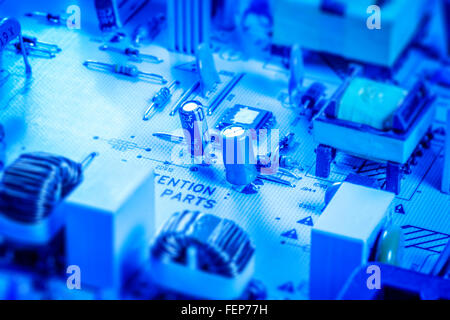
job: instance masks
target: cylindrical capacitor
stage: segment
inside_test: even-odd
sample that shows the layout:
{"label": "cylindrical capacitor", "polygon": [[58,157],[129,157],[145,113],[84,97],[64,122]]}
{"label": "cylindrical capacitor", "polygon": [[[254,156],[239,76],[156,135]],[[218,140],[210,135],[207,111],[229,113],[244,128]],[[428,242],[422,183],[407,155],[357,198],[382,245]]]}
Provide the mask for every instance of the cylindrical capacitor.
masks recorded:
{"label": "cylindrical capacitor", "polygon": [[181,123],[186,141],[188,145],[190,155],[193,157],[199,157],[203,156],[204,149],[210,141],[209,136],[205,113],[203,107],[201,103],[197,101],[186,101],[181,107],[179,111]]}
{"label": "cylindrical capacitor", "polygon": [[257,163],[252,143],[252,138],[249,132],[241,126],[232,126],[224,129],[221,132],[223,144],[223,159],[226,172],[226,178],[229,183],[239,186],[246,186],[256,180],[258,174],[256,165]]}

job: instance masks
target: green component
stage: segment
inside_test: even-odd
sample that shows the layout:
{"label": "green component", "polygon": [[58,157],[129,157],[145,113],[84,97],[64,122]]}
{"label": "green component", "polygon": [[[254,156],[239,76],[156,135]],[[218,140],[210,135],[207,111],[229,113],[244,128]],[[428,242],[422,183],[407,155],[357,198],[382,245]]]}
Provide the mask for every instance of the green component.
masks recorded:
{"label": "green component", "polygon": [[396,226],[391,226],[384,230],[383,230],[378,241],[376,255],[375,260],[378,262],[389,264],[397,266],[401,266],[402,262],[404,245],[404,238],[403,231],[400,227]]}
{"label": "green component", "polygon": [[407,94],[406,91],[393,85],[376,82],[365,78],[355,78],[345,92],[338,107],[336,115],[338,119],[344,120],[366,125],[381,130],[390,130],[392,127],[392,121],[394,113],[402,103]]}

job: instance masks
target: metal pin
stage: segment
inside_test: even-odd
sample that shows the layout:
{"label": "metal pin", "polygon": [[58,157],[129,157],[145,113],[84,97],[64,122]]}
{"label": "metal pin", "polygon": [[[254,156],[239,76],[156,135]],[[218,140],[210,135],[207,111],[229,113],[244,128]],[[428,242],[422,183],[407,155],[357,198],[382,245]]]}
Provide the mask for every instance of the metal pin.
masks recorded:
{"label": "metal pin", "polygon": [[81,167],[84,169],[86,169],[99,154],[100,153],[95,152],[91,152],[86,158],[81,161]]}
{"label": "metal pin", "polygon": [[171,134],[159,132],[160,133],[154,133],[153,136],[162,140],[170,142],[177,144],[180,144],[185,142],[185,138],[181,136],[171,135]]}
{"label": "metal pin", "polygon": [[297,43],[291,48],[290,65],[290,75],[288,87],[289,95],[289,100],[291,105],[296,105],[298,101],[299,95],[302,89],[303,85],[305,69],[304,67],[303,54],[301,47]]}
{"label": "metal pin", "polygon": [[288,186],[292,188],[295,188],[295,185],[294,185],[290,182],[286,180],[277,177],[266,175],[258,175],[258,179],[264,180],[276,183],[283,185]]}
{"label": "metal pin", "polygon": [[179,85],[179,81],[173,81],[169,86],[161,88],[152,98],[152,102],[145,112],[143,118],[144,121],[147,121],[153,115],[156,110],[164,107],[169,101],[173,94],[173,89],[177,86]]}
{"label": "metal pin", "polygon": [[157,74],[151,73],[145,73],[140,71],[137,67],[132,65],[112,64],[88,60],[82,64],[89,69],[99,71],[106,71],[112,73],[123,75],[134,78],[141,79],[139,80],[154,82],[162,84],[166,84],[168,80],[165,80],[163,76]]}
{"label": "metal pin", "polygon": [[36,37],[24,36],[23,35],[23,40],[25,44],[26,44],[30,47],[36,48],[40,48],[45,49],[50,52],[57,53],[62,51],[63,50],[56,45],[39,41],[38,40]]}
{"label": "metal pin", "polygon": [[220,93],[217,96],[211,104],[209,108],[208,109],[208,115],[210,115],[211,116],[214,112],[225,99],[238,83],[244,76],[245,75],[244,73],[240,73],[233,77]]}
{"label": "metal pin", "polygon": [[170,113],[170,116],[174,116],[177,113],[181,106],[189,97],[194,92],[201,86],[200,82],[196,82],[188,89],[187,89],[179,99],[172,109]]}
{"label": "metal pin", "polygon": [[297,180],[300,180],[300,177],[296,174],[285,168],[283,168],[279,167],[278,169],[279,173],[283,174],[284,175],[289,176]]}
{"label": "metal pin", "polygon": [[132,37],[134,43],[137,47],[144,41],[153,41],[158,34],[160,33],[166,22],[166,17],[161,14],[149,20],[146,24],[138,26],[133,32]]}
{"label": "metal pin", "polygon": [[46,20],[50,23],[55,24],[66,24],[67,22],[67,17],[61,15],[57,15],[49,13],[44,12],[34,11],[35,12],[26,13],[25,16],[29,17],[33,17],[42,18]]}
{"label": "metal pin", "polygon": [[[62,51],[57,45],[38,41],[37,38],[33,37],[23,36],[23,45],[25,49],[30,55],[42,57],[47,58],[55,58],[56,54]],[[14,47],[17,52],[22,52],[22,44],[20,41],[13,44]]]}
{"label": "metal pin", "polygon": [[156,64],[162,63],[164,60],[157,57],[149,54],[145,54],[141,53],[138,49],[130,48],[129,47],[124,49],[119,48],[111,46],[105,44],[99,47],[99,49],[103,51],[108,51],[117,53],[125,55],[133,59],[138,62],[142,62],[143,61]]}

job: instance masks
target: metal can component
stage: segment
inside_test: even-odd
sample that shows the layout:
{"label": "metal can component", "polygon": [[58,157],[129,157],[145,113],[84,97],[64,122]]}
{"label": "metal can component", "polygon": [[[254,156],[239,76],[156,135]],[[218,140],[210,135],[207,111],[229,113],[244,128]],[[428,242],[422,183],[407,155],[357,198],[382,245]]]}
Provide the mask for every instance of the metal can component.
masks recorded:
{"label": "metal can component", "polygon": [[391,226],[386,229],[382,231],[380,238],[378,242],[377,250],[376,255],[376,261],[397,266],[401,266],[403,257],[404,239],[403,228],[396,226]]}
{"label": "metal can component", "polygon": [[256,179],[258,174],[256,165],[257,163],[254,153],[251,136],[245,128],[238,126],[231,126],[222,130],[223,148],[223,160],[226,171],[226,178],[228,182],[234,185],[243,186],[250,184]]}
{"label": "metal can component", "polygon": [[208,127],[204,111],[203,106],[200,102],[196,101],[186,101],[181,107],[179,111],[181,123],[183,130],[186,142],[188,146],[190,155],[193,157],[202,157],[206,146],[209,142],[208,133]]}

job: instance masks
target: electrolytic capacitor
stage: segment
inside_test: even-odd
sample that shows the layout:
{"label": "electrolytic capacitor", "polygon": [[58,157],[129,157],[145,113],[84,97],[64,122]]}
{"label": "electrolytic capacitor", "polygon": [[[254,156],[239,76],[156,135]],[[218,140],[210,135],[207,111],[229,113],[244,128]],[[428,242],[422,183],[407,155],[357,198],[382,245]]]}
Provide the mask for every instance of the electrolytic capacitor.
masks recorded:
{"label": "electrolytic capacitor", "polygon": [[223,142],[223,159],[226,172],[226,178],[229,183],[239,186],[245,186],[250,184],[255,181],[258,175],[257,167],[257,163],[252,143],[252,138],[249,132],[245,128],[238,126],[232,126],[223,129],[221,133]]}
{"label": "electrolytic capacitor", "polygon": [[179,111],[181,123],[186,141],[188,146],[190,155],[194,158],[197,157],[202,157],[204,152],[205,148],[210,141],[208,131],[208,127],[204,110],[203,106],[200,102],[196,101],[186,101],[181,107]]}
{"label": "electrolytic capacitor", "polygon": [[146,121],[153,115],[156,110],[164,107],[169,101],[172,96],[174,88],[178,85],[179,85],[179,81],[173,81],[171,84],[166,87],[161,88],[153,97],[152,99],[152,103],[150,105],[146,110],[143,117],[143,120]]}

